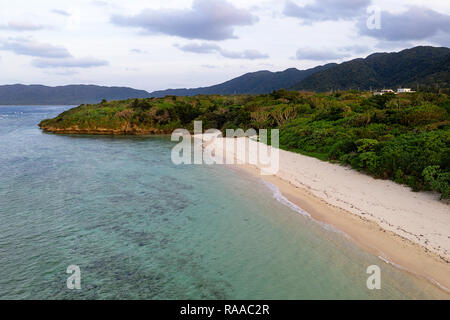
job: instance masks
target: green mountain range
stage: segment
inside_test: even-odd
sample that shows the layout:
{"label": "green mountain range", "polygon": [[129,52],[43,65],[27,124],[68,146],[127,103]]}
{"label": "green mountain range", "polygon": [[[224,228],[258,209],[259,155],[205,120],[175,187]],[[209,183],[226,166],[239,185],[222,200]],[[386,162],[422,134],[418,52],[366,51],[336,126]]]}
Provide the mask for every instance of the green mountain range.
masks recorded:
{"label": "green mountain range", "polygon": [[297,83],[291,88],[297,90],[320,91],[359,89],[363,90],[389,88],[406,87],[418,88],[416,86],[450,88],[450,48],[416,47],[396,53],[379,53],[373,54],[364,59],[357,59],[346,62],[324,71],[320,71]]}
{"label": "green mountain range", "polygon": [[336,66],[336,64],[328,64],[323,66],[319,66],[311,69],[303,70],[299,70],[295,68],[291,68],[281,72],[260,71],[246,74],[223,83],[214,86],[189,89],[171,89],[153,92],[151,96],[158,97],[163,97],[167,95],[186,96],[193,96],[201,94],[205,95],[212,94],[230,95],[231,94],[261,94],[273,92],[275,90],[291,88],[299,82],[318,72],[327,70]]}
{"label": "green mountain range", "polygon": [[339,64],[328,64],[305,70],[300,70],[293,68],[280,72],[260,71],[246,74],[223,83],[208,87],[188,89],[170,89],[150,93],[146,91],[123,87],[104,87],[92,85],[74,85],[58,87],[50,87],[38,85],[25,86],[20,84],[0,86],[0,105],[20,105],[43,104],[47,105],[62,104],[70,105],[72,104],[97,103],[103,100],[120,100],[134,98],[163,97],[168,95],[177,96],[188,96],[216,94],[224,95],[237,94],[265,94],[281,89],[323,92],[341,90],[363,90],[405,87],[417,88],[435,91],[439,88],[450,88],[450,48],[427,47],[421,46],[395,53],[375,53],[364,59],[360,58]]}

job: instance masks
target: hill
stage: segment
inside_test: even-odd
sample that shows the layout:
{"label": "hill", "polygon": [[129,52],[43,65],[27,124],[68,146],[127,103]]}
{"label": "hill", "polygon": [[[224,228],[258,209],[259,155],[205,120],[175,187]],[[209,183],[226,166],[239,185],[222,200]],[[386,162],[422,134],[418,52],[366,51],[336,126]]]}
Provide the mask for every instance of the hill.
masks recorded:
{"label": "hill", "polygon": [[404,87],[410,87],[415,88],[419,86],[423,88],[450,87],[450,48],[425,47],[421,46],[395,53],[376,53],[371,55],[364,59],[356,59],[337,65],[332,68],[318,72],[301,81],[291,88],[295,90],[320,91],[360,89],[361,90]]}
{"label": "hill", "polygon": [[8,85],[0,86],[0,105],[73,105],[87,103],[100,103],[103,99],[110,100],[122,100],[132,98],[142,98],[151,97],[147,91],[134,89],[125,87],[107,87],[91,85],[74,85],[51,87],[40,85],[28,85],[16,84],[14,85]]}
{"label": "hill", "polygon": [[220,84],[208,87],[204,87],[191,89],[171,89],[152,92],[151,95],[155,97],[163,97],[167,95],[184,96],[188,96],[218,94],[224,95],[237,94],[260,94],[269,93],[283,88],[285,89],[291,87],[300,81],[317,72],[329,69],[335,66],[337,64],[329,64],[305,70],[299,70],[295,68],[291,68],[284,71],[279,72],[261,71],[245,74],[241,76]]}

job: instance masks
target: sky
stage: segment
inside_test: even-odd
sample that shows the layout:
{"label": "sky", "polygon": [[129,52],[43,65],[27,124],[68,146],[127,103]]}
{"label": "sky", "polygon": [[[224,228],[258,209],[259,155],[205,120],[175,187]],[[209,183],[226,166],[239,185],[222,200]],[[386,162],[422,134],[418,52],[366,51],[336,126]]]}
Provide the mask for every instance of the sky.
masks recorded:
{"label": "sky", "polygon": [[119,1],[83,0],[73,1],[47,0],[0,0],[0,85],[17,83],[50,85],[89,84],[112,86],[124,86],[151,91],[169,88],[188,88],[212,85],[223,82],[246,73],[260,70],[281,71],[289,68],[306,69],[331,62],[341,62],[370,55],[375,52],[393,52],[420,45],[426,45],[450,47],[450,0],[397,0],[244,0],[135,0]]}

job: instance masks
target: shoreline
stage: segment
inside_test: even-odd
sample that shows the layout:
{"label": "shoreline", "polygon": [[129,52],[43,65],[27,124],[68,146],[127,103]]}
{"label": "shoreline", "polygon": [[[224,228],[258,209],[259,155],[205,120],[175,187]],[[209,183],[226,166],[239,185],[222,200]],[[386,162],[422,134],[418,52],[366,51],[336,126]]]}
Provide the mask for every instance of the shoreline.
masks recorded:
{"label": "shoreline", "polygon": [[[431,283],[442,291],[446,299],[450,299],[450,205],[438,200],[437,195],[423,192],[415,193],[408,188],[390,181],[376,179],[345,167],[287,151],[280,150],[280,167],[278,173],[271,175],[260,175],[264,166],[243,162],[231,166],[274,185],[287,200],[308,213],[313,220],[329,225],[342,232],[361,248],[378,257],[385,262],[405,271],[419,279]],[[220,150],[224,156],[230,154],[225,148],[223,138],[217,138],[213,142],[215,151]],[[234,158],[240,157],[232,151]]]}
{"label": "shoreline", "polygon": [[38,124],[41,130],[46,133],[61,134],[97,135],[107,135],[118,136],[122,135],[127,136],[142,136],[153,135],[170,134],[164,131],[155,128],[143,129],[132,127],[127,127],[116,129],[105,128],[87,129],[81,129],[77,127],[65,128],[60,128],[50,127]]}
{"label": "shoreline", "polygon": [[276,176],[261,176],[257,168],[250,165],[234,165],[235,168],[271,184],[276,187],[283,196],[290,202],[307,212],[314,221],[331,226],[346,236],[364,250],[376,256],[386,263],[393,265],[397,268],[407,272],[438,287],[449,300],[450,298],[450,263],[443,261],[441,257],[421,246],[392,232],[382,228],[374,222],[332,205],[314,195],[305,189],[299,188]]}

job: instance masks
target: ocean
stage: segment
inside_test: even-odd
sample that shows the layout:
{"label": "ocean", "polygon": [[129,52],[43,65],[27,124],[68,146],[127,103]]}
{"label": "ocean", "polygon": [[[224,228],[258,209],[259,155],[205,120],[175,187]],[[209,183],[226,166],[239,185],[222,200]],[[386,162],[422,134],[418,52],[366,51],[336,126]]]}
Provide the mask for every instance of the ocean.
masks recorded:
{"label": "ocean", "polygon": [[[37,126],[41,120],[55,116],[71,107],[65,106],[1,106],[0,111],[0,299],[426,299],[439,297],[440,291],[431,285],[362,250],[342,233],[316,222],[281,196],[275,187],[229,166],[186,165],[176,166],[171,162],[170,153],[175,143],[165,136],[131,137],[44,134]],[[367,289],[367,267],[377,265],[381,270],[381,290]],[[81,290],[71,290],[66,287],[69,265],[79,266],[81,274]]]}

